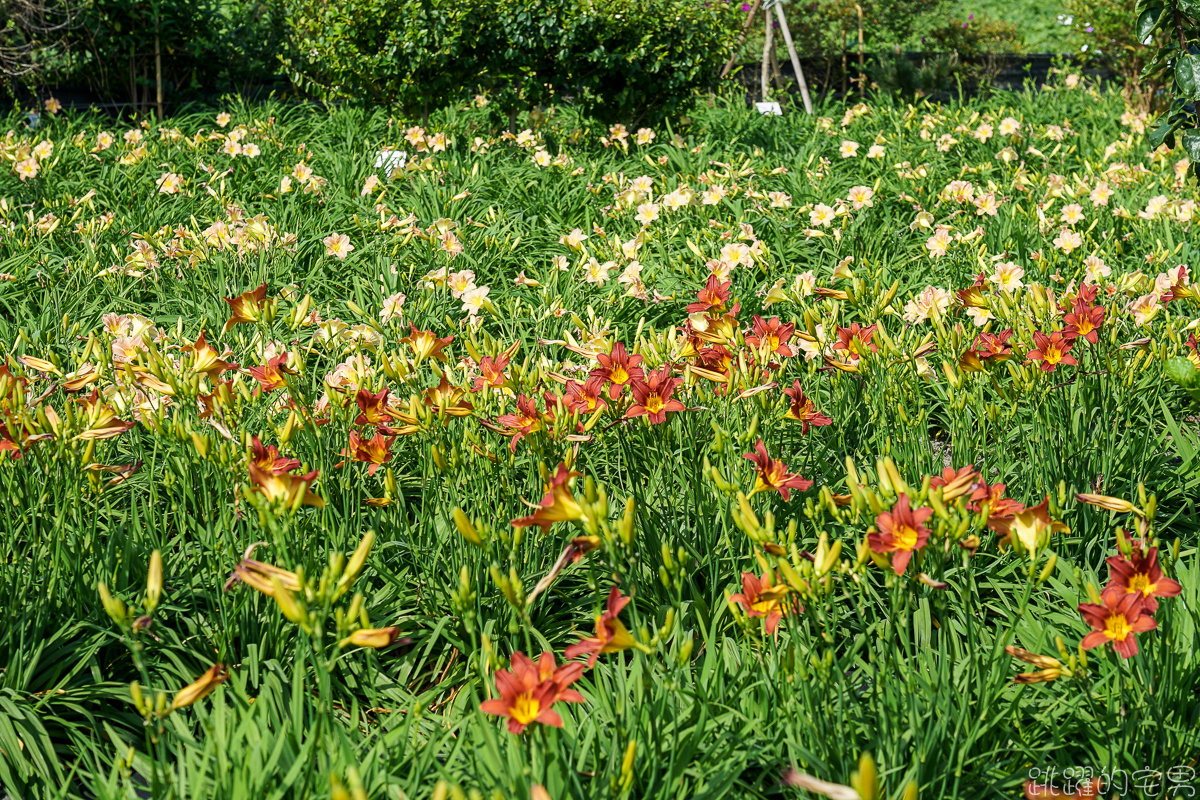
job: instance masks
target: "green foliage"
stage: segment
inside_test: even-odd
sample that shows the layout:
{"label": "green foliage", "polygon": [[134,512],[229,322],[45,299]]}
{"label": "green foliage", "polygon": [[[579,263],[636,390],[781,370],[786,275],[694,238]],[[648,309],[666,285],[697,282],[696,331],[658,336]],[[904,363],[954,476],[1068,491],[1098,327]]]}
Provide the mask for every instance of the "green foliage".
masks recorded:
{"label": "green foliage", "polygon": [[94,0],[80,5],[76,27],[69,31],[70,38],[77,43],[77,57],[54,77],[61,82],[81,81],[103,97],[151,104],[156,98],[157,64],[161,63],[165,99],[178,102],[189,97],[242,91],[270,80],[278,72],[274,57],[282,37],[281,12],[275,0]]}
{"label": "green foliage", "polygon": [[726,57],[736,16],[724,2],[707,5],[684,0],[650,0],[634,9],[619,0],[562,0],[463,2],[459,0],[366,0],[332,5],[314,0],[288,0],[288,23],[292,36],[285,60],[295,81],[329,98],[394,106],[409,115],[423,114],[481,91],[504,116],[570,96],[587,113],[605,121],[660,120],[690,102],[697,91],[713,88],[718,70]]}
{"label": "green foliage", "polygon": [[932,29],[925,35],[931,50],[950,52],[969,58],[992,53],[1020,52],[1022,42],[1019,30],[1015,24],[980,15],[972,19],[952,19]]}
{"label": "green foliage", "polygon": [[[1198,298],[1183,291],[1141,325],[1126,310],[1162,271],[1197,258],[1181,211],[1195,193],[1128,123],[1118,94],[1060,87],[963,103],[819,107],[817,117],[755,115],[738,96],[696,105],[689,125],[620,148],[567,106],[529,117],[524,137],[486,137],[486,108],[431,114],[445,151],[417,151],[395,176],[374,168],[376,150],[398,143],[397,122],[378,109],[235,106],[222,128],[205,112],[122,130],[96,115],[48,114],[37,132],[12,115],[5,153],[27,162],[44,138],[37,176],[21,179],[7,158],[0,167],[0,381],[29,380],[21,402],[4,404],[5,433],[53,409],[72,433],[0,453],[0,790],[15,798],[187,799],[531,797],[537,783],[553,798],[805,798],[791,769],[843,784],[878,785],[894,800],[912,780],[924,798],[1018,797],[1031,769],[1158,770],[1189,764],[1200,747],[1200,429],[1169,359],[1186,354]],[[451,418],[417,399],[418,432],[397,437],[388,463],[373,474],[343,453],[359,407],[331,376],[351,359],[404,402],[447,380],[469,387],[479,359],[520,344],[508,369],[516,390],[538,399],[591,362],[577,351],[599,338],[662,359],[722,248],[748,245],[759,250],[729,274],[742,328],[757,314],[807,327],[878,323],[882,354],[851,374],[797,354],[722,392],[700,377],[681,394],[689,408],[660,425],[606,418],[580,441],[537,432],[517,442],[484,425],[514,407],[506,390],[469,392],[476,418]],[[877,516],[854,492],[882,497],[895,469],[915,495],[934,496],[921,478],[971,463],[1025,506],[1042,502],[1068,527],[1037,553],[1002,551],[987,531],[974,552],[933,537],[902,578],[855,552]],[[1020,354],[988,373],[955,370],[978,328],[957,304],[922,322],[905,322],[903,304],[933,286],[964,289],[1003,252],[1039,290],[989,299],[1046,322],[1096,252],[1112,271],[1097,299],[1109,311],[1096,343],[1077,343],[1078,365],[1043,374]],[[562,710],[564,726],[512,734],[480,709],[512,651],[558,653],[592,631],[615,572],[631,601],[622,618],[642,648],[603,654],[575,685],[586,701]],[[1106,576],[1120,527],[1161,538],[1161,563],[1183,592],[1164,599],[1136,657],[1121,661],[1107,645],[1082,659],[1075,645],[1088,629],[1075,609]],[[764,541],[787,549],[814,589],[771,636],[730,597],[768,555]],[[300,462],[325,505],[284,508],[254,492],[246,477],[251,434]],[[593,527],[512,528],[546,492],[540,467],[569,459]],[[231,368],[228,407],[207,416],[188,376],[200,331]],[[578,227],[597,258],[619,260],[630,242],[652,294],[641,300],[617,280],[586,282],[587,261],[561,240]],[[684,186],[722,185],[728,194],[639,224],[627,190],[643,174],[657,197]],[[814,488],[734,500],[756,480],[747,458],[757,438]],[[306,577],[293,608],[229,576],[251,556]],[[92,387],[133,427],[93,445],[76,434]],[[1060,660],[1079,675],[1033,686],[1017,685],[1009,644]],[[144,314],[156,360],[121,363],[111,315]],[[494,306],[472,323],[438,271],[472,271]],[[802,433],[779,389],[796,379],[833,423]],[[339,645],[364,610],[403,638],[380,650]],[[1085,205],[1084,246],[1065,254],[1050,243],[1064,228],[1051,223],[1069,202]],[[972,238],[931,259],[916,206]],[[233,296],[268,283],[270,313],[224,330]],[[165,703],[219,662],[230,676],[199,702],[160,714]],[[296,358],[284,390],[254,392],[268,349]],[[410,371],[410,324],[455,339]],[[575,535],[603,540],[529,602]],[[943,193],[965,181],[1005,199],[992,217]],[[1139,512],[1114,513],[1073,499],[1094,490],[1129,499]],[[84,361],[101,365],[103,381],[68,392],[65,377]],[[337,591],[367,530],[376,541],[348,592]],[[815,204],[844,207],[836,222],[809,235]],[[356,248],[343,260],[324,253],[328,234],[346,233]],[[843,197],[875,185],[873,206],[852,212]],[[1169,190],[1181,196],[1171,212],[1137,213]],[[809,271],[826,296],[792,291]],[[397,293],[407,296],[400,319],[381,312]],[[440,246],[449,231],[465,246],[453,258]],[[1112,190],[1103,206],[1086,199],[1101,182]],[[166,170],[183,180],[179,193],[162,192]],[[844,139],[864,145],[853,159],[838,154]],[[788,194],[792,206],[770,206],[767,192]],[[162,555],[161,597],[149,566]]]}

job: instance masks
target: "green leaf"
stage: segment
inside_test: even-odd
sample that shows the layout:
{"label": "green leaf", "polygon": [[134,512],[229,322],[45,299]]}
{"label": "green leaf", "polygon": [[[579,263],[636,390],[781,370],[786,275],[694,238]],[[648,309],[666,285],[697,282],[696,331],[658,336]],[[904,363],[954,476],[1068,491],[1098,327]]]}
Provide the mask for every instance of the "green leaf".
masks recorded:
{"label": "green leaf", "polygon": [[1175,120],[1171,117],[1163,117],[1160,122],[1150,134],[1149,139],[1152,146],[1157,148],[1165,142],[1172,147],[1174,146],[1174,138],[1173,133],[1181,124],[1180,120]]}
{"label": "green leaf", "polygon": [[1200,96],[1200,56],[1190,55],[1183,55],[1178,58],[1175,69],[1176,84],[1181,95],[1191,99],[1195,99]]}
{"label": "green leaf", "polygon": [[1137,20],[1136,27],[1136,37],[1139,42],[1145,42],[1157,26],[1165,10],[1162,6],[1148,9],[1140,14]]}
{"label": "green leaf", "polygon": [[1200,129],[1192,129],[1181,132],[1181,142],[1190,160],[1196,163],[1200,163]]}

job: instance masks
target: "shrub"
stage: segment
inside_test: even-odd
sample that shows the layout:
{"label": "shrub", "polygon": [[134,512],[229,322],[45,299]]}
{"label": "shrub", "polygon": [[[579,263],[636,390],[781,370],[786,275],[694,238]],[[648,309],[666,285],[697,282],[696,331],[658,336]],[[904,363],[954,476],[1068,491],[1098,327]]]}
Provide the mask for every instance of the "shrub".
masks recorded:
{"label": "shrub", "polygon": [[620,0],[489,0],[468,4],[462,0],[354,0],[334,6],[317,0],[287,0],[290,41],[285,61],[296,83],[322,97],[397,106],[406,114],[425,113],[476,91],[485,91],[495,102],[495,107],[511,116],[517,111],[568,96],[590,114],[604,120],[654,120],[679,109],[698,90],[714,87],[720,66],[730,52],[739,14],[726,2],[704,4],[695,0],[646,0],[634,12]]}

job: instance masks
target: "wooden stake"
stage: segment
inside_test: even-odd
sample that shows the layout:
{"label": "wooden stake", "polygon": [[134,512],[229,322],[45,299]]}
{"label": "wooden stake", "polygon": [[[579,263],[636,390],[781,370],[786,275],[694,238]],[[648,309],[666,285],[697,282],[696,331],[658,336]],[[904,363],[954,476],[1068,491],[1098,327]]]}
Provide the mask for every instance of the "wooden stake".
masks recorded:
{"label": "wooden stake", "polygon": [[774,48],[773,33],[773,26],[769,9],[764,11],[765,19],[765,31],[764,48],[762,60],[761,75],[761,82],[762,100],[767,102],[768,86],[768,77],[769,61],[770,51]]}
{"label": "wooden stake", "polygon": [[814,112],[807,85],[794,45],[783,9],[781,5],[776,4],[775,9],[778,17],[781,30],[799,86],[806,113],[810,115]]}
{"label": "wooden stake", "polygon": [[739,52],[745,41],[748,31],[752,24],[761,5],[761,0],[755,0],[751,8],[748,13],[734,50],[734,54],[730,58],[720,73],[720,79],[725,78],[735,63]]}

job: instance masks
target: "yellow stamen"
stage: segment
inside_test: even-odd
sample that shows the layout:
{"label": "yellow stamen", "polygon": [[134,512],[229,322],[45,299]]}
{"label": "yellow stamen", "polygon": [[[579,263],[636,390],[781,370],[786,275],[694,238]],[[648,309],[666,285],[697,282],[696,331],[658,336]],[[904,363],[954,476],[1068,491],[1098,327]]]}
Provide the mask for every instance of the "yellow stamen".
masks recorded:
{"label": "yellow stamen", "polygon": [[540,712],[540,706],[539,701],[527,693],[522,693],[516,698],[511,707],[511,717],[519,723],[523,725],[531,724],[537,717]]}

